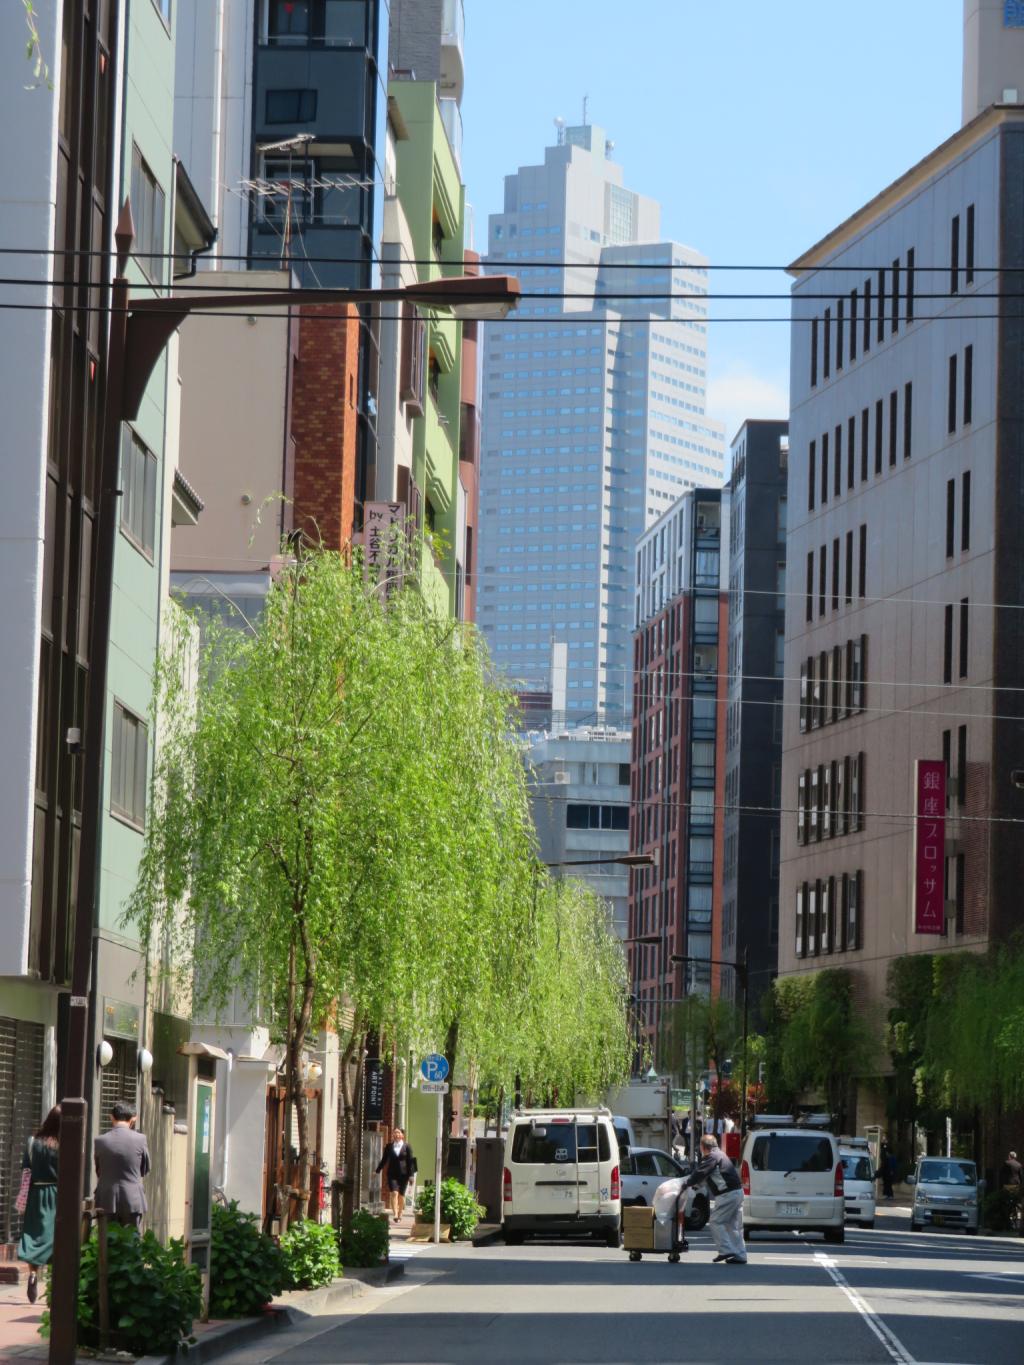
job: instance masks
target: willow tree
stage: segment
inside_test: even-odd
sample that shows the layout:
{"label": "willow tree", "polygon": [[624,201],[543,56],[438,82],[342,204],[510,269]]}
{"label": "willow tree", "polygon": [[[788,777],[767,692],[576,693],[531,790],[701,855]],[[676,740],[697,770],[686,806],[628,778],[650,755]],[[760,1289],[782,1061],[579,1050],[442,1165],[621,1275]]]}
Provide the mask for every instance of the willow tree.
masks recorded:
{"label": "willow tree", "polygon": [[[311,1032],[336,1018],[340,1002],[354,1003],[357,1035],[371,1027],[395,1036],[424,1035],[453,1014],[461,992],[488,987],[474,972],[452,982],[452,963],[479,961],[480,918],[476,918],[466,848],[483,884],[513,892],[525,833],[515,788],[508,792],[508,767],[490,768],[499,705],[489,697],[478,651],[464,647],[456,624],[434,618],[413,586],[386,598],[336,554],[319,552],[291,567],[272,585],[259,621],[247,631],[208,623],[192,690],[182,685],[183,635],[170,647],[158,670],[155,707],[160,743],[154,772],[155,796],[138,883],[126,910],[147,940],[161,933],[194,969],[196,1003],[217,1010],[240,987],[286,1044],[287,1093],[297,1118],[298,1158],[290,1183],[307,1199],[310,1147],[301,1058]],[[492,937],[502,916],[489,913],[483,926]],[[475,783],[479,800],[471,810],[468,789]]]}

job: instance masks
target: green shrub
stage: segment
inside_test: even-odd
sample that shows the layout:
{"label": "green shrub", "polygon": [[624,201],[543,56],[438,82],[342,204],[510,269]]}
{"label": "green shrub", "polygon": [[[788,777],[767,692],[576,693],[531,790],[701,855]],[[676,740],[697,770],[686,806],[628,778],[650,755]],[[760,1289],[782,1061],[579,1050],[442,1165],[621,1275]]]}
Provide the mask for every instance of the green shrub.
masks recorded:
{"label": "green shrub", "polygon": [[291,1225],[280,1242],[289,1288],[310,1289],[328,1284],[337,1276],[342,1273],[336,1234],[331,1225],[304,1219]]}
{"label": "green shrub", "polygon": [[212,1213],[210,1316],[218,1319],[257,1314],[285,1286],[285,1273],[283,1256],[270,1237],[260,1231],[256,1215],[240,1211],[236,1200],[226,1206],[214,1205]]}
{"label": "green shrub", "polygon": [[[451,1177],[441,1182],[441,1223],[450,1226],[452,1240],[470,1238],[480,1218],[485,1211],[483,1206],[478,1204],[467,1187]],[[434,1215],[434,1182],[427,1182],[419,1192],[416,1202],[416,1214],[419,1221],[432,1223]]]}
{"label": "green shrub", "polygon": [[1009,1231],[1014,1227],[1013,1216],[1015,1210],[1020,1210],[1024,1205],[1020,1195],[1003,1189],[997,1189],[985,1196],[983,1203],[983,1225],[993,1231]]}
{"label": "green shrub", "polygon": [[377,1266],[387,1261],[389,1246],[388,1219],[386,1214],[378,1216],[372,1215],[366,1210],[359,1210],[354,1216],[348,1228],[340,1230],[338,1237],[339,1254],[343,1266],[353,1268],[364,1268]]}
{"label": "green shrub", "polygon": [[[190,1339],[193,1320],[201,1311],[201,1284],[199,1268],[186,1264],[183,1241],[173,1240],[164,1248],[150,1230],[139,1236],[134,1229],[111,1222],[107,1230],[110,1345],[136,1356],[175,1353],[182,1341]],[[98,1240],[95,1231],[82,1249],[78,1287],[77,1320],[80,1345],[96,1348],[99,1344]],[[42,1336],[49,1336],[49,1311],[45,1312],[40,1330]]]}

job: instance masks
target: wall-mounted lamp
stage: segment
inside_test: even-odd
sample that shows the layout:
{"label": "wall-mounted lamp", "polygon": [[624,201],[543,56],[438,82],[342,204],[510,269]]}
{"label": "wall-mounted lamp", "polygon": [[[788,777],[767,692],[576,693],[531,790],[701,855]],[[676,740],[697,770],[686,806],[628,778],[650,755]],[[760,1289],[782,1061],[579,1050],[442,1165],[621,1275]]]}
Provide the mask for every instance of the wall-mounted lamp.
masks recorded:
{"label": "wall-mounted lamp", "polygon": [[310,1061],[306,1067],[306,1076],[308,1080],[313,1081],[319,1080],[323,1073],[323,1068],[322,1064],[316,1061]]}
{"label": "wall-mounted lamp", "polygon": [[98,1067],[102,1068],[108,1065],[114,1057],[113,1047],[108,1040],[104,1039],[98,1044],[96,1056]]}
{"label": "wall-mounted lamp", "polygon": [[143,1047],[138,1050],[137,1057],[138,1069],[140,1073],[144,1075],[150,1072],[153,1066],[154,1061],[153,1054],[147,1049]]}

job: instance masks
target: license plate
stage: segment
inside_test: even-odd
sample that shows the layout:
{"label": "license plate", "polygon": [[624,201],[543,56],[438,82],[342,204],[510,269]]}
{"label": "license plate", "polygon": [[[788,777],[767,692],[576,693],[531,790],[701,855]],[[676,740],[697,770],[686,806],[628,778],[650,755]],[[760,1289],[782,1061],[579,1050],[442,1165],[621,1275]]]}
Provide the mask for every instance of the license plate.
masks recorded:
{"label": "license plate", "polygon": [[807,1210],[805,1205],[798,1203],[784,1202],[779,1204],[779,1213],[785,1216],[803,1216]]}

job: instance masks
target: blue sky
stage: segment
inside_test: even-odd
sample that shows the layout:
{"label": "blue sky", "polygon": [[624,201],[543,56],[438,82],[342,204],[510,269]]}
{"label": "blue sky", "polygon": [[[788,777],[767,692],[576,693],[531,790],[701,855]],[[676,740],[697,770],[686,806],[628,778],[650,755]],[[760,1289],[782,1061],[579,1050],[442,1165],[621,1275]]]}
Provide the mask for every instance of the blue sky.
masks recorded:
{"label": "blue sky", "polygon": [[[476,218],[476,245],[485,246],[487,214],[501,207],[504,174],[539,159],[555,139],[554,117],[580,123],[584,93],[589,96],[589,120],[606,128],[629,187],[662,201],[662,234],[694,246],[719,263],[785,265],[957,129],[960,122],[962,0],[667,0],[466,0],[466,70],[463,171]],[[785,416],[788,404],[788,327],[778,323],[723,323],[710,328],[710,414],[725,421],[729,439],[744,416]],[[789,281],[781,274],[737,275],[727,271],[712,276],[712,289],[785,292]],[[786,300],[760,306],[773,317],[789,315]]]}

